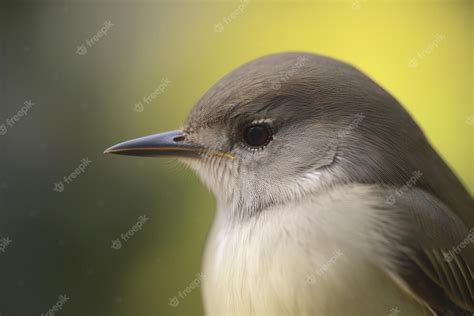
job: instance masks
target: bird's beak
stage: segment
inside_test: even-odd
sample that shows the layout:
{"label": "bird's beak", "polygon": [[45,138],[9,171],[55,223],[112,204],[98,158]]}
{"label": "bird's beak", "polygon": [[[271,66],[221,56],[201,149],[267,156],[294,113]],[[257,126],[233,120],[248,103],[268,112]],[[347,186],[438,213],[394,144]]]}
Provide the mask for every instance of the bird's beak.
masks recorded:
{"label": "bird's beak", "polygon": [[204,148],[201,146],[196,144],[185,142],[185,134],[180,130],[166,132],[147,136],[134,139],[117,144],[105,150],[104,153],[109,153],[134,156],[154,157],[159,156],[195,157],[199,157]]}
{"label": "bird's beak", "polygon": [[199,158],[203,153],[214,155],[223,156],[229,158],[234,157],[229,154],[211,151],[207,150],[204,146],[187,141],[184,133],[180,130],[174,130],[176,131],[171,131],[147,136],[138,138],[120,143],[105,150],[104,153],[108,153],[124,155],[150,157],[169,156],[176,157]]}

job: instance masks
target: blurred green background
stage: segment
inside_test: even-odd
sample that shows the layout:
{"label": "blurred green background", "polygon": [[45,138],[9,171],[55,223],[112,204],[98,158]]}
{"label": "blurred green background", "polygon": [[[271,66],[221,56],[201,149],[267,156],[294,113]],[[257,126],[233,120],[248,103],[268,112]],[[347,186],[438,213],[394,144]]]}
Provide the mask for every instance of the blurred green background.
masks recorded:
{"label": "blurred green background", "polygon": [[[366,72],[404,104],[426,133],[432,143],[470,190],[474,193],[473,144],[474,119],[473,98],[473,1],[385,1],[365,0],[343,1],[131,1],[1,1],[0,9],[0,240],[8,237],[12,242],[0,254],[0,314],[4,316],[44,314],[64,295],[70,298],[56,315],[180,315],[203,314],[199,288],[195,289],[174,308],[168,301],[191,284],[200,270],[201,254],[213,215],[214,201],[195,176],[172,160],[102,156],[104,148],[123,140],[179,127],[192,105],[219,78],[238,65],[265,54],[291,50],[315,52],[350,62]],[[119,249],[111,249],[112,242],[134,226],[142,214],[150,219]],[[60,192],[53,191],[55,184],[73,172],[86,157],[92,162]],[[13,119],[29,99],[34,103],[26,115]],[[85,44],[86,51],[77,48]]]}

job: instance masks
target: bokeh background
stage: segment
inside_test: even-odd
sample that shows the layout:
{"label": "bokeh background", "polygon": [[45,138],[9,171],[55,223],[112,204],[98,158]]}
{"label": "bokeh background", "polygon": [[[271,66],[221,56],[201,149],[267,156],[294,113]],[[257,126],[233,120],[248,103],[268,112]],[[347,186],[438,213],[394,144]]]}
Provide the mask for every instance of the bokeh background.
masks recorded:
{"label": "bokeh background", "polygon": [[[6,237],[12,242],[0,254],[0,315],[39,315],[51,309],[62,294],[70,298],[56,315],[199,315],[203,313],[199,286],[175,306],[168,304],[172,298],[192,284],[200,270],[201,254],[213,216],[214,200],[195,176],[171,160],[104,156],[104,148],[123,140],[179,127],[192,105],[219,78],[238,65],[265,54],[290,50],[317,52],[350,62],[366,72],[403,103],[426,133],[434,146],[470,190],[474,193],[473,144],[474,119],[473,98],[473,41],[474,1],[385,1],[365,0],[343,1],[129,1],[0,1],[0,241]],[[112,242],[135,225],[142,214],[150,219],[119,250],[111,247]],[[60,192],[54,191],[55,183],[74,172],[84,158],[92,162]],[[23,108],[29,99],[35,105],[10,127],[7,123]],[[95,35],[98,40],[91,47],[87,44]],[[157,91],[148,104],[143,100]],[[99,36],[104,25],[108,33]],[[77,48],[85,44],[87,51]]]}

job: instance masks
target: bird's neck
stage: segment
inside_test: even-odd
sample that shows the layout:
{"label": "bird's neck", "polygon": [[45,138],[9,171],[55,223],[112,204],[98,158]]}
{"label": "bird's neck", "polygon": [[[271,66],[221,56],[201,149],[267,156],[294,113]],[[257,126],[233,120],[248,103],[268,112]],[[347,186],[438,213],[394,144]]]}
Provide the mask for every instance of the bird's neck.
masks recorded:
{"label": "bird's neck", "polygon": [[[336,183],[335,179],[317,170],[313,172],[305,174],[293,181],[285,183],[284,181],[264,186],[260,183],[255,187],[240,185],[241,190],[228,191],[224,192],[217,190],[213,191],[217,202],[217,213],[228,221],[235,222],[240,222],[248,220],[263,213],[267,210],[274,207],[289,205],[295,202],[302,200],[306,197],[330,190]],[[253,192],[260,192],[260,194],[253,194]]]}

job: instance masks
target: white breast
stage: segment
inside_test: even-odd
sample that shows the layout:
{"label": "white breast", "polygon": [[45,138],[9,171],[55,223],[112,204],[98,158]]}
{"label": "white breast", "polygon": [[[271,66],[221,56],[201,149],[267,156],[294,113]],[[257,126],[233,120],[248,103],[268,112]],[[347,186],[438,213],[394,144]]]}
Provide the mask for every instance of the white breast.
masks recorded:
{"label": "white breast", "polygon": [[[370,258],[370,238],[363,235],[370,230],[370,220],[364,217],[370,215],[370,210],[360,209],[351,209],[348,213],[347,208],[363,208],[364,206],[332,201],[317,203],[316,208],[301,204],[267,210],[258,217],[239,224],[231,224],[221,216],[216,219],[208,240],[204,261],[203,286],[205,308],[207,315],[386,315],[395,316],[399,311],[401,315],[424,315],[424,309],[392,281],[389,276],[374,264],[374,258]],[[227,210],[221,209],[219,215]]]}

